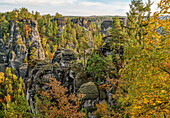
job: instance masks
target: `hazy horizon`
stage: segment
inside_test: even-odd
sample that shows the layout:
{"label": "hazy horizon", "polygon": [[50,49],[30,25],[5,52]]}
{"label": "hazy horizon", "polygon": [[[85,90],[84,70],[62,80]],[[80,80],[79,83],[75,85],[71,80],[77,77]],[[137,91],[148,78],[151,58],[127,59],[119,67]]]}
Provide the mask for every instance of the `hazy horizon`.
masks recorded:
{"label": "hazy horizon", "polygon": [[[49,14],[53,15],[57,12],[63,15],[64,16],[117,16],[126,16],[126,12],[130,11],[129,10],[129,5],[131,2],[131,0],[107,0],[109,1],[101,0],[58,0],[9,0],[2,0],[4,1],[0,1],[0,12],[4,12],[11,11],[14,9],[18,9],[23,7],[28,9],[30,12],[33,11],[35,12],[36,11],[40,12],[41,15]],[[159,0],[150,0],[155,2],[151,8],[153,13],[156,9],[157,4],[159,1]],[[144,0],[142,1],[146,2],[149,0]]]}

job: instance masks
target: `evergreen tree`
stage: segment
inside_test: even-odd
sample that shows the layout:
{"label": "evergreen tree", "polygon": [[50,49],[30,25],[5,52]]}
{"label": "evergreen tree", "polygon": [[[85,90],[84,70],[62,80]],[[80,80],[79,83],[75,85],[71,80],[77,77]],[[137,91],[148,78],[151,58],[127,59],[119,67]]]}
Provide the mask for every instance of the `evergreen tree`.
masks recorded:
{"label": "evergreen tree", "polygon": [[127,12],[128,26],[128,33],[131,40],[133,40],[133,45],[137,45],[141,46],[141,44],[143,49],[144,47],[144,40],[145,36],[147,33],[145,29],[146,29],[148,25],[147,23],[143,24],[143,22],[148,21],[149,21],[151,13],[151,6],[153,3],[152,4],[150,0],[147,1],[149,2],[145,4],[141,1],[143,0],[132,0],[130,6],[130,10],[128,14]]}
{"label": "evergreen tree", "polygon": [[47,29],[46,27],[47,36],[51,37],[52,35],[53,37],[53,25],[50,19],[49,19],[47,23]]}
{"label": "evergreen tree", "polygon": [[58,26],[57,21],[54,21],[53,24],[53,30],[54,36],[58,36],[59,34],[59,30]]}
{"label": "evergreen tree", "polygon": [[126,47],[128,45],[129,41],[127,33],[126,33],[124,28],[121,27],[121,23],[120,22],[119,17],[114,17],[114,22],[112,27],[109,31],[109,33],[112,37],[109,43],[110,45],[111,50],[114,50],[114,53],[116,53],[120,56],[118,57],[122,57],[123,51]]}

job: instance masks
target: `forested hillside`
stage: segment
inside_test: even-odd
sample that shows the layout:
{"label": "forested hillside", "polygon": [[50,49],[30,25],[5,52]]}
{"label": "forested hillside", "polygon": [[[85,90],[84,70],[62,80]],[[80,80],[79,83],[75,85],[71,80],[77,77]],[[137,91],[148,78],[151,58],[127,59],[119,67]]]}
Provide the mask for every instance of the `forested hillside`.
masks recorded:
{"label": "forested hillside", "polygon": [[131,0],[130,9],[126,16],[94,16],[88,17],[70,16],[63,16],[57,12],[53,17],[49,14],[43,15],[36,11],[29,12],[26,8],[15,9],[9,12],[0,13],[0,118],[31,118],[35,117],[46,118],[129,118],[170,118],[170,38],[170,0],[160,0],[158,6],[158,11],[151,13],[151,7],[153,3],[149,0],[146,4],[140,0]]}

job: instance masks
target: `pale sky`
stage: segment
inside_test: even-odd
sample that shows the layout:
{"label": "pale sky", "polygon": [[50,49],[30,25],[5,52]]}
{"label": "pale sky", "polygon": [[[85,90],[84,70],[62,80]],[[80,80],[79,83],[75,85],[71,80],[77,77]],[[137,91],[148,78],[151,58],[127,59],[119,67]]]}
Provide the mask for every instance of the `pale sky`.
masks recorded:
{"label": "pale sky", "polygon": [[[126,12],[130,11],[129,10],[129,5],[131,0],[0,0],[0,12],[12,11],[12,10],[16,8],[18,9],[23,7],[27,8],[30,12],[33,11],[37,11],[41,13],[41,15],[48,14],[54,15],[57,12],[65,16],[82,16],[101,15],[99,16],[106,15],[113,15],[111,16],[117,15],[122,16],[126,16]],[[152,6],[152,11],[155,11],[157,7],[156,8],[157,4],[160,0],[150,0],[155,2],[154,3]],[[143,0],[145,2],[149,0]]]}

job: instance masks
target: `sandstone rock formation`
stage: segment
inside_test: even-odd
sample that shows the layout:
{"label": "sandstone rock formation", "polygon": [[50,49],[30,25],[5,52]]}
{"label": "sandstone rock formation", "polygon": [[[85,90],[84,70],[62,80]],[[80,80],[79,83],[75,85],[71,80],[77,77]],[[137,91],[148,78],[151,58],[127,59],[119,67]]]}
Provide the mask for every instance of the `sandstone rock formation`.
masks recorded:
{"label": "sandstone rock formation", "polygon": [[[106,37],[107,36],[110,34],[108,32],[112,26],[114,22],[114,20],[106,20],[102,22],[101,25],[101,32],[102,36],[104,33]],[[127,19],[124,17],[119,17],[120,22],[125,26],[127,26]]]}
{"label": "sandstone rock formation", "polygon": [[[33,20],[28,19],[26,20],[24,19],[20,21],[13,20],[10,24],[10,29],[9,36],[5,45],[1,38],[0,41],[0,63],[3,63],[1,64],[0,64],[2,68],[0,71],[2,71],[4,72],[6,66],[8,66],[15,69],[18,77],[20,76],[24,77],[26,74],[26,72],[23,73],[23,71],[27,71],[27,64],[26,64],[30,56],[33,49],[36,49],[34,53],[35,53],[36,56],[35,59],[45,60],[45,56],[44,51],[42,47],[41,41],[37,27],[37,22]],[[29,27],[31,32],[29,33],[27,38],[25,40],[25,37],[21,36],[19,23],[23,24],[25,26]],[[29,47],[30,43],[32,45]]]}

